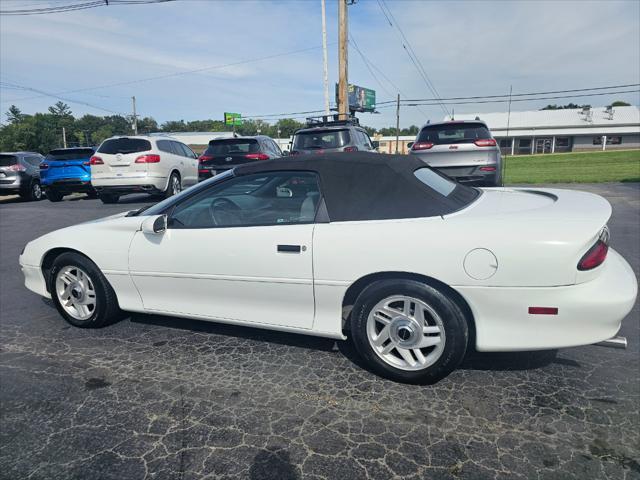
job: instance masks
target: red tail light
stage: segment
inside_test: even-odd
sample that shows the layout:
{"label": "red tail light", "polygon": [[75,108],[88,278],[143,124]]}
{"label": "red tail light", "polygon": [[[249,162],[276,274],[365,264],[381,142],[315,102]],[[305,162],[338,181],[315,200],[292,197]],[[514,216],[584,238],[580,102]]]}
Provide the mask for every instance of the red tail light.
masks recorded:
{"label": "red tail light", "polygon": [[268,160],[269,158],[270,157],[266,154],[262,153],[251,153],[245,155],[245,158],[253,160]]}
{"label": "red tail light", "polygon": [[199,169],[198,172],[200,174],[207,174],[212,173],[212,171],[208,169]]}
{"label": "red tail light", "polygon": [[200,164],[201,163],[208,161],[213,160],[214,157],[213,156],[202,154],[198,159]]}
{"label": "red tail light", "polygon": [[8,170],[17,172],[21,171],[25,171],[26,169],[23,165],[18,163],[19,164],[12,165],[8,167],[7,166]]}
{"label": "red tail light", "polygon": [[609,236],[609,229],[605,226],[601,232],[597,241],[583,256],[577,266],[578,270],[583,271],[595,268],[602,264],[605,260],[608,252]]}
{"label": "red tail light", "polygon": [[136,158],[135,163],[159,163],[160,161],[160,155],[154,154],[149,154],[145,155],[142,155]]}
{"label": "red tail light", "polygon": [[430,149],[434,146],[434,144],[430,142],[417,142],[412,145],[411,150],[416,151]]}
{"label": "red tail light", "polygon": [[484,147],[495,146],[497,145],[496,140],[492,138],[490,139],[479,139],[474,142],[476,146]]}
{"label": "red tail light", "polygon": [[606,258],[608,251],[608,245],[604,242],[602,240],[598,240],[589,250],[582,258],[579,263],[577,268],[581,271],[589,270],[595,268],[603,263]]}
{"label": "red tail light", "polygon": [[42,164],[41,162],[39,166],[40,170],[45,170],[49,168],[49,165],[48,164],[43,162]]}
{"label": "red tail light", "polygon": [[478,169],[481,171],[496,171],[496,167],[490,166],[485,166]]}
{"label": "red tail light", "polygon": [[351,152],[358,151],[358,147],[356,146],[348,146],[343,149],[344,152]]}
{"label": "red tail light", "polygon": [[90,159],[89,164],[92,165],[100,165],[104,164],[103,160],[99,157],[97,156],[92,156]]}

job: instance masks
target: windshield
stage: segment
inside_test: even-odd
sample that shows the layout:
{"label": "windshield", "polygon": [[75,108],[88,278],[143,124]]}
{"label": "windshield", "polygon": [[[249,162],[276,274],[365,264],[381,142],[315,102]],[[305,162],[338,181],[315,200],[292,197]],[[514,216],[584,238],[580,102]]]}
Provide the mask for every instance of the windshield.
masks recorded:
{"label": "windshield", "polygon": [[454,122],[450,123],[425,126],[420,133],[416,142],[428,142],[436,145],[443,144],[472,143],[479,139],[492,139],[491,134],[486,126],[481,123],[457,123]]}
{"label": "windshield", "polygon": [[142,152],[151,150],[151,144],[148,140],[135,138],[125,138],[110,139],[103,142],[97,150],[98,153],[111,154],[125,154]]}
{"label": "windshield", "polygon": [[72,160],[85,159],[90,157],[94,154],[94,150],[90,148],[79,148],[75,149],[55,149],[50,151],[46,158],[47,161],[55,161]]}
{"label": "windshield", "polygon": [[207,149],[204,154],[210,156],[220,156],[238,154],[258,153],[260,150],[258,141],[255,139],[226,139],[222,140],[211,140]]}
{"label": "windshield", "polygon": [[340,148],[346,146],[350,141],[350,137],[348,129],[342,130],[323,130],[303,131],[295,134],[293,142],[293,150],[319,149],[325,149]]}
{"label": "windshield", "polygon": [[207,188],[213,184],[233,176],[233,169],[227,170],[211,178],[184,190],[177,195],[168,198],[150,207],[144,207],[136,212],[136,214],[153,215],[159,215],[165,212],[166,210],[182,200]]}

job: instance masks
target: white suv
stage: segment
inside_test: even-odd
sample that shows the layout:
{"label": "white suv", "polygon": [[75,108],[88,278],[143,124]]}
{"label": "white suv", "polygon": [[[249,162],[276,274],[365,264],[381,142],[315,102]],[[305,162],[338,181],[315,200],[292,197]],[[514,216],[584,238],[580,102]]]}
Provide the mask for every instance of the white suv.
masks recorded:
{"label": "white suv", "polygon": [[182,189],[198,182],[198,164],[197,155],[186,145],[168,137],[139,135],[114,137],[104,140],[90,160],[91,182],[103,203],[116,203],[121,195],[131,193],[163,194],[168,197],[179,193]]}

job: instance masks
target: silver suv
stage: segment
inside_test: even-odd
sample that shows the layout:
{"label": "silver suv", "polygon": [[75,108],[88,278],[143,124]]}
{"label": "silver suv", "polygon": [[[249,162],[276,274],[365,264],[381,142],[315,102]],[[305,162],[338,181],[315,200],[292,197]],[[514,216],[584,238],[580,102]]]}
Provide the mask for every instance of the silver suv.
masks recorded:
{"label": "silver suv", "polygon": [[411,146],[410,155],[418,156],[422,161],[461,183],[479,186],[502,186],[502,161],[499,147],[485,123],[478,120],[474,121],[452,121],[426,124],[418,134],[415,141]]}
{"label": "silver suv", "polygon": [[291,146],[290,155],[311,154],[316,154],[332,152],[348,152],[363,151],[376,152],[379,143],[372,141],[366,131],[360,126],[357,118],[352,117],[347,120],[330,120],[328,115],[318,120],[311,118],[307,118],[307,127],[297,130],[294,134]]}

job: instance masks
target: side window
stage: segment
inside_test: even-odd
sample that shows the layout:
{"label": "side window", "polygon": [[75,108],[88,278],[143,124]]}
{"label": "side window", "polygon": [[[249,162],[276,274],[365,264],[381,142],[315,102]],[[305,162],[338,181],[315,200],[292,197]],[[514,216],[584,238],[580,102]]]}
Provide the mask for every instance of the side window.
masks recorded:
{"label": "side window", "polygon": [[170,142],[167,140],[158,140],[157,143],[157,148],[162,151],[168,153],[173,153],[172,148],[171,150]]}
{"label": "side window", "polygon": [[179,142],[175,142],[175,146],[179,148],[181,152],[180,155],[189,158],[195,158],[195,155],[191,149],[184,144],[183,144]]}
{"label": "side window", "polygon": [[170,141],[170,145],[172,149],[172,153],[179,156],[184,156],[184,153],[181,147],[180,143],[179,143],[175,141]]}
{"label": "side window", "polygon": [[368,149],[373,149],[373,147],[369,136],[364,130],[362,133],[364,144]]}
{"label": "side window", "polygon": [[42,157],[38,156],[26,156],[25,158],[27,162],[35,167],[38,167],[42,161],[43,159]]}
{"label": "side window", "polygon": [[272,140],[271,140],[273,151],[276,156],[282,156],[282,152],[280,148],[276,142]]}
{"label": "side window", "polygon": [[169,227],[178,229],[232,227],[272,225],[288,225],[314,222],[315,217],[320,198],[319,182],[317,174],[310,172],[269,172],[230,178],[187,199],[175,206],[170,216]]}

